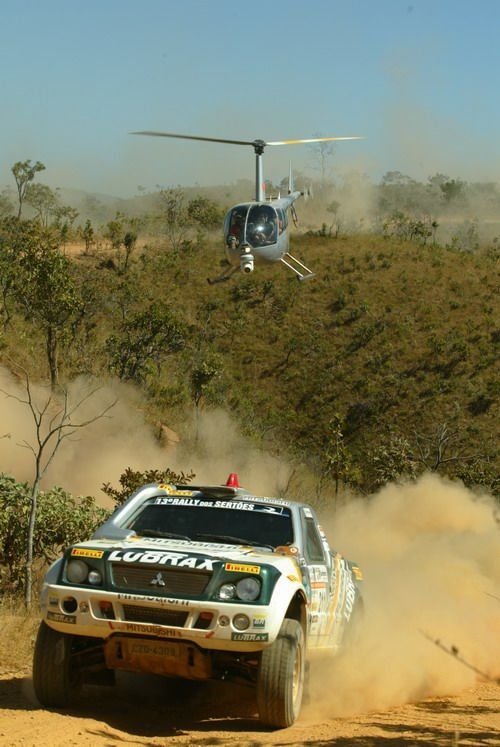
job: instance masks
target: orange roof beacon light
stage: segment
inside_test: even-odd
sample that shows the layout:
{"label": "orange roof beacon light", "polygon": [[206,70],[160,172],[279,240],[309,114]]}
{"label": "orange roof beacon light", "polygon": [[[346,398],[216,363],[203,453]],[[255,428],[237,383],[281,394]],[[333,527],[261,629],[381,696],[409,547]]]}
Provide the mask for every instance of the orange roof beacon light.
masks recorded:
{"label": "orange roof beacon light", "polygon": [[227,480],[226,485],[228,487],[239,488],[238,476],[237,473],[230,473]]}

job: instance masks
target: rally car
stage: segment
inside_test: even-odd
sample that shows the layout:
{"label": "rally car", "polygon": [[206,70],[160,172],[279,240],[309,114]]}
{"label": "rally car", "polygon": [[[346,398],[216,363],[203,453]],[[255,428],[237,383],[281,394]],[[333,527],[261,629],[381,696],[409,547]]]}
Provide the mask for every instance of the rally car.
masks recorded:
{"label": "rally car", "polygon": [[255,495],[239,487],[233,473],[225,486],[150,484],[138,490],[86,541],[69,547],[47,572],[41,592],[42,618],[34,652],[33,679],[36,696],[43,705],[61,707],[71,703],[82,683],[110,683],[116,670],[153,673],[190,680],[233,679],[255,687],[260,720],[272,728],[288,727],[296,720],[301,706],[307,657],[316,649],[333,652],[339,648],[360,604],[360,568],[331,549],[311,505]]}

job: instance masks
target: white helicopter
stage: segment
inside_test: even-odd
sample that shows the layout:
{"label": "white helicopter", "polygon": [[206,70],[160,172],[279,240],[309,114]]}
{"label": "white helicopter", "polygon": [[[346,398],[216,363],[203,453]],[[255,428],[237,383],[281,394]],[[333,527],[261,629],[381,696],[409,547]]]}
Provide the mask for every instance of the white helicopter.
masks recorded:
{"label": "white helicopter", "polygon": [[314,273],[289,253],[288,211],[296,221],[295,211],[293,204],[303,193],[294,189],[291,165],[290,166],[288,195],[272,199],[266,199],[264,191],[263,172],[263,155],[265,147],[272,146],[364,139],[358,136],[323,137],[277,141],[266,141],[258,139],[252,141],[227,139],[152,131],[142,131],[130,133],[136,135],[185,139],[253,147],[256,158],[256,184],[255,201],[237,204],[229,210],[225,217],[223,226],[226,254],[231,266],[215,279],[207,281],[211,284],[228,280],[238,269],[245,273],[252,273],[256,262],[281,262],[295,274],[300,281],[314,277]]}

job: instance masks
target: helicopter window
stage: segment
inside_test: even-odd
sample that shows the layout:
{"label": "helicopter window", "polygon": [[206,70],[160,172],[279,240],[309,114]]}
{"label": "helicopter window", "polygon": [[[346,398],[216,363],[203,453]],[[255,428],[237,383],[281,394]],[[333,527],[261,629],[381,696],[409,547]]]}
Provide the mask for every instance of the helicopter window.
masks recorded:
{"label": "helicopter window", "polygon": [[255,247],[273,244],[277,241],[278,229],[278,221],[276,211],[269,205],[255,205],[250,208],[248,215],[247,222],[246,239],[251,246]]}
{"label": "helicopter window", "polygon": [[286,211],[280,208],[277,208],[276,211],[278,218],[278,226],[279,234],[281,234],[286,227],[287,226],[287,222]]}
{"label": "helicopter window", "polygon": [[235,208],[231,213],[229,223],[228,234],[228,238],[234,237],[239,240],[241,239],[245,225],[245,220],[247,208]]}

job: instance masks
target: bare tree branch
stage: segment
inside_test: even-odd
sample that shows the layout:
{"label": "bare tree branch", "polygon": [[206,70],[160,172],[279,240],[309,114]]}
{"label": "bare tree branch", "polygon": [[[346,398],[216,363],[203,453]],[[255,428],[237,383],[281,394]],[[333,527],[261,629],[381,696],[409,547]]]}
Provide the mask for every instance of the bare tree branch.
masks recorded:
{"label": "bare tree branch", "polygon": [[437,471],[441,465],[448,464],[454,462],[473,462],[480,459],[484,459],[486,455],[478,453],[476,454],[466,454],[467,449],[466,445],[461,445],[460,433],[458,430],[454,431],[450,431],[446,422],[437,427],[435,432],[429,435],[425,434],[420,434],[414,431],[414,440],[417,453],[414,458],[414,460],[430,471]]}
{"label": "bare tree branch", "polygon": [[500,597],[497,596],[488,592],[483,592],[488,596],[489,596],[494,599],[500,602]]}
{"label": "bare tree branch", "polygon": [[453,645],[448,648],[438,639],[435,639],[423,630],[418,631],[428,640],[446,653],[454,657],[460,663],[478,674],[482,677],[497,684],[500,684],[500,678],[496,679],[471,664],[461,656],[457,647]]}
{"label": "bare tree branch", "polygon": [[[26,607],[31,607],[32,583],[33,541],[37,511],[37,499],[41,481],[52,462],[64,440],[70,438],[78,431],[102,418],[109,417],[108,413],[116,405],[116,399],[94,415],[83,419],[79,422],[74,422],[73,418],[81,407],[85,404],[99,391],[100,387],[95,387],[82,396],[75,404],[71,405],[67,389],[62,390],[62,402],[57,404],[52,393],[48,395],[40,408],[35,400],[28,372],[19,365],[17,367],[23,374],[26,398],[1,390],[7,396],[26,406],[30,411],[35,428],[34,445],[25,439],[19,446],[26,448],[34,455],[34,477],[31,489],[31,502],[26,551],[26,577],[25,600]],[[51,412],[53,405],[55,409]]]}

